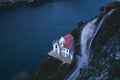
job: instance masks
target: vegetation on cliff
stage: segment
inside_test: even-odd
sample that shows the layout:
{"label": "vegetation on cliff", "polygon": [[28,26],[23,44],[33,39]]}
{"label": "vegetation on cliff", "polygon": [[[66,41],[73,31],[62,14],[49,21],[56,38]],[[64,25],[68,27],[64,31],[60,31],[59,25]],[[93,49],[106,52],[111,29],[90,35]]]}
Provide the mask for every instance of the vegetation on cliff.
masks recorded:
{"label": "vegetation on cliff", "polygon": [[73,35],[74,39],[74,45],[75,43],[74,48],[75,52],[74,50],[74,56],[77,55],[81,55],[80,52],[80,39],[81,35],[80,34],[83,28],[84,23],[83,22],[79,22],[78,27],[74,29],[71,33]]}
{"label": "vegetation on cliff", "polygon": [[63,64],[61,61],[51,57],[50,57],[40,65],[37,69],[35,73],[30,80],[63,80],[67,75],[70,71],[71,69],[70,70],[70,65],[68,64]]}

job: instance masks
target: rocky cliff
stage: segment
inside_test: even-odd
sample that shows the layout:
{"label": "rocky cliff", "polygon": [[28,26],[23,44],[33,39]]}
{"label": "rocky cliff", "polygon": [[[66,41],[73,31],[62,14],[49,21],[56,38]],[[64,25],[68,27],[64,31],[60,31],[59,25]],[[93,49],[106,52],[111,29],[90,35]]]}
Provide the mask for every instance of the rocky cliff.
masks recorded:
{"label": "rocky cliff", "polygon": [[85,68],[81,70],[81,74],[79,76],[78,80],[120,80],[120,3],[118,2],[114,2],[116,3],[111,3],[101,9],[103,12],[104,13],[99,16],[99,20],[96,24],[99,23],[100,19],[101,20],[100,16],[101,17],[107,12],[112,9],[116,9],[109,17],[104,23],[102,26],[102,27],[99,32],[95,38],[92,46],[92,50],[90,54],[88,66]]}

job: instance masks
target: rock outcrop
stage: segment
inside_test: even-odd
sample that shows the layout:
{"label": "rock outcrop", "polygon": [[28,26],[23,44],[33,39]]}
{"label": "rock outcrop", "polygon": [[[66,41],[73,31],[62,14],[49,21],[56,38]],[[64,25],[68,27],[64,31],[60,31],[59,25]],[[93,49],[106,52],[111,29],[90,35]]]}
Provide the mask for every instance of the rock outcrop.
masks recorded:
{"label": "rock outcrop", "polygon": [[110,10],[114,8],[115,9],[116,9],[104,23],[102,26],[101,30],[99,32],[96,37],[92,46],[92,50],[89,58],[89,62],[87,68],[85,68],[81,70],[81,74],[79,76],[78,80],[120,80],[120,3],[118,2],[114,2],[116,3],[112,3],[104,7],[105,10],[101,16]]}

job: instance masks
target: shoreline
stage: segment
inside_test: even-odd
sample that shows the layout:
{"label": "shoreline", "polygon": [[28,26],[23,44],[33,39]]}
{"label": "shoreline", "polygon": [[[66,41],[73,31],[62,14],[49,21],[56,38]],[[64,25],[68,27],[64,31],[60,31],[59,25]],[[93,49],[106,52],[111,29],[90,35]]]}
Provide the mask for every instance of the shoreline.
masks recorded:
{"label": "shoreline", "polygon": [[44,5],[44,4],[58,1],[63,1],[61,0],[10,0],[12,1],[8,0],[10,1],[1,1],[0,4],[0,10],[3,9],[12,8],[20,6],[24,6],[33,7],[38,7]]}

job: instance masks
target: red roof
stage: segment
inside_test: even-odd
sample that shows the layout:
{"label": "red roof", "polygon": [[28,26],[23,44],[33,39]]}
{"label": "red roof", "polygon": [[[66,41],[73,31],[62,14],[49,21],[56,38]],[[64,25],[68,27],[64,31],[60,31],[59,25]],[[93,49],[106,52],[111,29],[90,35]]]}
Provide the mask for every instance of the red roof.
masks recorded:
{"label": "red roof", "polygon": [[64,36],[65,41],[66,43],[65,42],[64,48],[70,49],[72,45],[73,37],[71,34],[68,34]]}

